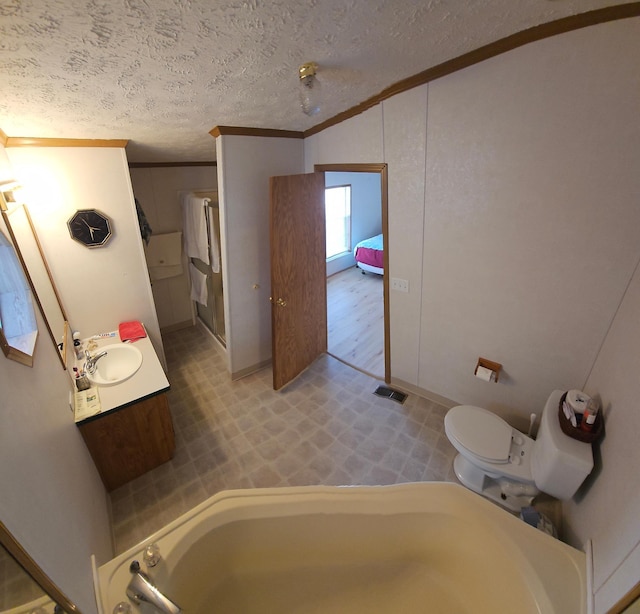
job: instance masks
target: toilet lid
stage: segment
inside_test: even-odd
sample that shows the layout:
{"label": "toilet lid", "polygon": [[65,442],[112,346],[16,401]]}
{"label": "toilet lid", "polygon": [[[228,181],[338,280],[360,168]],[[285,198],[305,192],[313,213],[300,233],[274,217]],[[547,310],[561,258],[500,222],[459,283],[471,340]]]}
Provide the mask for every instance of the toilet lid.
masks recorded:
{"label": "toilet lid", "polygon": [[489,462],[504,463],[508,461],[509,452],[511,447],[512,427],[497,415],[482,408],[464,405],[451,408],[445,418],[448,433],[452,435],[462,446],[481,459]]}

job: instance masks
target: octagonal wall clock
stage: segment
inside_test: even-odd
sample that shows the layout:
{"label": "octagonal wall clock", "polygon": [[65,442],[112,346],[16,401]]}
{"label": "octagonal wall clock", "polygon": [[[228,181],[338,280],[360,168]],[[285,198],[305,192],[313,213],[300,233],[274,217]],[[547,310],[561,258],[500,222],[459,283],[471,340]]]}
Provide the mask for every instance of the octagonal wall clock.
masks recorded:
{"label": "octagonal wall clock", "polygon": [[75,240],[89,248],[93,248],[102,247],[106,245],[112,236],[113,230],[111,219],[106,215],[96,209],[79,209],[72,216],[67,223],[71,237]]}

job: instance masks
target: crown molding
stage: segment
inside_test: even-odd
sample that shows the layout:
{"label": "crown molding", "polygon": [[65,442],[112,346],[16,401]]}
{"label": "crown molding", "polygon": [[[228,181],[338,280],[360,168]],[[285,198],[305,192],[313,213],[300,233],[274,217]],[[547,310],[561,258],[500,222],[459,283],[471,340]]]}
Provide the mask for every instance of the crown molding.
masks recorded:
{"label": "crown molding", "polygon": [[253,136],[277,138],[287,138],[304,139],[304,132],[297,131],[245,127],[225,126],[216,126],[208,133],[215,137],[226,135]]}
{"label": "crown molding", "polygon": [[5,147],[86,147],[125,148],[129,141],[125,139],[81,139],[22,137],[7,137]]}

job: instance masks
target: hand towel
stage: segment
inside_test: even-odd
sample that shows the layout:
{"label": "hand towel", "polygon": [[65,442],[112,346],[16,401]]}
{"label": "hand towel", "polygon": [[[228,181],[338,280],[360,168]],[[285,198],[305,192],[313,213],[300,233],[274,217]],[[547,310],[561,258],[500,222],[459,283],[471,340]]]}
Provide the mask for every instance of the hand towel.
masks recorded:
{"label": "hand towel", "polygon": [[123,322],[119,324],[119,334],[121,341],[135,341],[139,339],[147,337],[146,331],[142,323],[138,321],[131,321],[129,322]]}
{"label": "hand towel", "polygon": [[207,305],[208,294],[207,287],[207,276],[201,272],[192,264],[190,264],[189,269],[191,281],[191,299],[205,306]]}
{"label": "hand towel", "polygon": [[182,205],[183,221],[183,229],[185,241],[185,252],[189,258],[197,258],[209,265],[209,254],[206,217],[205,212],[206,203],[205,199],[196,197],[192,195],[188,195],[184,197]]}

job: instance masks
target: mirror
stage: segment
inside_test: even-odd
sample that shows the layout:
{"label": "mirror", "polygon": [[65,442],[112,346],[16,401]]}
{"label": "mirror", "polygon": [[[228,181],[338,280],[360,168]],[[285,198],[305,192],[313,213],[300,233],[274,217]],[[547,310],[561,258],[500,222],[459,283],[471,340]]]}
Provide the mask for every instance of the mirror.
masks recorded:
{"label": "mirror", "polygon": [[0,521],[0,613],[8,612],[15,614],[78,614],[78,609],[57,587],[36,564]]}
{"label": "mirror", "polygon": [[25,204],[17,204],[12,198],[12,194],[4,192],[1,204],[11,203],[11,206],[3,206],[2,215],[19,259],[24,269],[36,300],[39,306],[52,341],[57,349],[63,369],[66,369],[66,354],[69,334],[67,317],[58,294],[27,208]]}
{"label": "mirror", "polygon": [[33,366],[33,356],[38,332],[35,312],[32,298],[33,294],[13,245],[2,231],[0,234],[0,344],[5,355],[9,358],[27,366]]}

